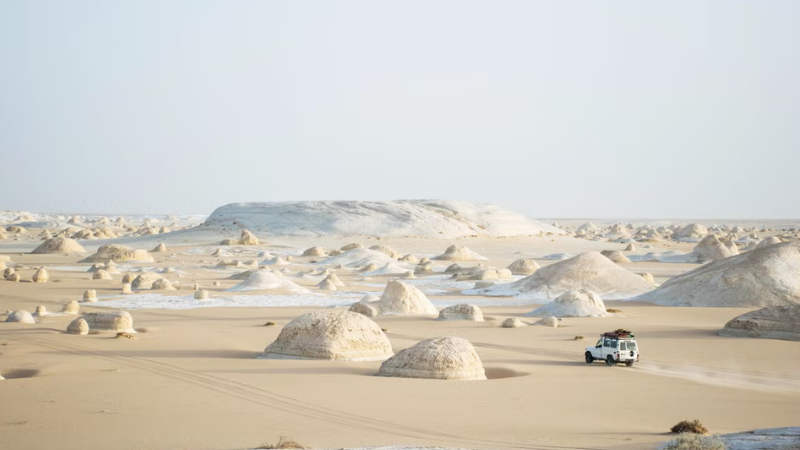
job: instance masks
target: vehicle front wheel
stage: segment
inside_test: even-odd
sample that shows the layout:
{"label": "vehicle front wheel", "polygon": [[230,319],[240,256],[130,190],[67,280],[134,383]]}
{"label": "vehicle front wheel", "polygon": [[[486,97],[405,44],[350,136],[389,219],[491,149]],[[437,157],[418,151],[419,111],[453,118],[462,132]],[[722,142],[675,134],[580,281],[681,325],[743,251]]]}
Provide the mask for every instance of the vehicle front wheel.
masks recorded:
{"label": "vehicle front wheel", "polygon": [[628,367],[632,367],[634,365],[634,361],[626,361],[625,364]]}
{"label": "vehicle front wheel", "polygon": [[615,361],[611,355],[608,355],[606,359],[606,364],[609,366],[613,366],[615,363]]}
{"label": "vehicle front wheel", "polygon": [[585,356],[586,363],[590,363],[589,364],[593,363],[594,359],[591,353],[591,352],[586,351]]}

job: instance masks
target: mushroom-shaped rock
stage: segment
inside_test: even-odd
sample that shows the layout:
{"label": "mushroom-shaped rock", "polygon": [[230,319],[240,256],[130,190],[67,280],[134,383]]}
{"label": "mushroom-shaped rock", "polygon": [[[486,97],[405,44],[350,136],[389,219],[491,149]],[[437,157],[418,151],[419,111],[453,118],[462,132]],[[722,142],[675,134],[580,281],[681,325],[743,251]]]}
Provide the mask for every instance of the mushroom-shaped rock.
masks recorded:
{"label": "mushroom-shaped rock", "polygon": [[436,260],[453,261],[484,260],[488,258],[484,257],[464,246],[451,245],[445,250],[444,254],[431,258]]}
{"label": "mushroom-shaped rock", "polygon": [[609,250],[604,250],[600,253],[605,256],[610,260],[615,263],[629,263],[632,261],[625,255],[621,251]]}
{"label": "mushroom-shaped rock", "polygon": [[746,313],[729,321],[719,333],[721,336],[762,338],[800,341],[800,305],[768,307]]}
{"label": "mushroom-shaped rock", "polygon": [[68,302],[62,307],[61,312],[61,313],[69,315],[77,315],[79,311],[80,307],[78,302],[73,300]]}
{"label": "mushroom-shaped rock", "polygon": [[86,314],[81,317],[87,322],[91,330],[96,330],[122,332],[132,333],[136,331],[133,328],[133,320],[130,314],[125,311],[110,311],[108,312],[94,312]]}
{"label": "mushroom-shaped rock", "polygon": [[112,280],[113,278],[109,272],[103,269],[99,269],[93,273],[92,279],[95,280]]}
{"label": "mushroom-shaped rock", "polygon": [[144,262],[155,262],[151,254],[145,250],[139,249],[133,249],[129,247],[117,244],[108,244],[100,247],[95,254],[85,259],[80,261],[81,263],[102,262],[112,261],[117,262],[135,261]]}
{"label": "mushroom-shaped rock", "polygon": [[38,269],[35,272],[32,277],[32,281],[35,283],[44,283],[48,281],[49,281],[49,275],[47,271],[42,267]]}
{"label": "mushroom-shaped rock", "polygon": [[521,275],[525,276],[530,275],[540,268],[540,265],[531,259],[518,259],[508,266],[508,270],[509,269],[513,275]]}
{"label": "mushroom-shaped rock", "polygon": [[321,310],[302,315],[294,319],[282,329],[277,339],[266,348],[260,358],[314,359],[358,361],[373,361],[384,360],[393,354],[389,340],[377,324],[363,315],[341,310]]}
{"label": "mushroom-shaped rock", "polygon": [[527,325],[520,320],[521,319],[515,318],[508,318],[502,322],[501,327],[506,328],[514,328],[526,326]]}
{"label": "mushroom-shaped rock", "polygon": [[199,300],[205,300],[209,298],[209,294],[207,290],[202,289],[194,291],[194,299]]}
{"label": "mushroom-shaped rock", "polygon": [[455,337],[438,337],[423,341],[411,347],[401,351],[391,358],[382,363],[378,373],[379,376],[392,377],[438,379],[453,380],[485,380],[486,376],[481,360],[471,343],[466,339]]}
{"label": "mushroom-shaped rock", "polygon": [[439,314],[438,320],[465,320],[479,322],[483,322],[484,320],[483,314],[481,310],[478,306],[469,304],[457,304],[443,309]]}
{"label": "mushroom-shaped rock", "polygon": [[551,302],[526,314],[526,316],[534,316],[541,317],[545,316],[568,317],[604,317],[608,315],[604,303],[600,297],[590,291],[584,290],[572,290],[566,292]]}
{"label": "mushroom-shaped rock", "polygon": [[132,291],[131,283],[123,283],[121,290],[121,293],[124,294],[130,294],[134,293]]}
{"label": "mushroom-shaped rock", "polygon": [[315,246],[305,250],[302,254],[302,256],[307,257],[321,257],[326,256],[325,250],[321,247],[317,246]]}
{"label": "mushroom-shaped rock", "polygon": [[20,323],[31,324],[36,323],[31,313],[25,310],[17,310],[8,315],[5,322],[12,323]]}
{"label": "mushroom-shaped rock", "polygon": [[63,237],[57,237],[48,239],[31,252],[33,254],[55,254],[78,253],[85,253],[86,251],[83,246],[74,239]]}
{"label": "mushroom-shaped rock", "polygon": [[558,327],[558,320],[556,317],[548,316],[550,317],[545,317],[534,324],[537,325],[548,327]]}
{"label": "mushroom-shaped rock", "polygon": [[438,315],[439,312],[426,296],[419,289],[412,285],[397,280],[393,280],[388,282],[386,287],[380,299],[369,303],[368,305],[376,310],[378,316],[387,315]]}
{"label": "mushroom-shaped rock", "polygon": [[134,274],[124,274],[121,281],[123,284],[128,283],[128,284],[132,283],[135,278]]}
{"label": "mushroom-shaped rock", "polygon": [[160,243],[150,252],[167,252],[168,250],[165,244],[164,243]]}
{"label": "mushroom-shaped rock", "polygon": [[84,291],[83,297],[83,301],[86,302],[96,302],[97,300],[97,295],[96,290],[92,289],[91,289]]}
{"label": "mushroom-shaped rock", "polygon": [[87,335],[89,331],[89,326],[86,320],[82,318],[77,318],[69,323],[67,330],[68,334]]}

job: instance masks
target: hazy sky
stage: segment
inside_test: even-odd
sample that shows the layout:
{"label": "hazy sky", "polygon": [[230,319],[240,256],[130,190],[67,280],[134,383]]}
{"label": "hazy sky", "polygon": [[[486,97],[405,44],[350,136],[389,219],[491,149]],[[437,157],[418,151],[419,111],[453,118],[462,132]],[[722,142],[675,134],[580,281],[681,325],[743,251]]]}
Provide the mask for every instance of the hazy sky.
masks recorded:
{"label": "hazy sky", "polygon": [[323,199],[449,198],[500,203],[535,217],[800,218],[800,1],[565,1],[331,1],[72,1],[0,0],[0,209],[40,212],[101,212],[206,213],[229,202]]}

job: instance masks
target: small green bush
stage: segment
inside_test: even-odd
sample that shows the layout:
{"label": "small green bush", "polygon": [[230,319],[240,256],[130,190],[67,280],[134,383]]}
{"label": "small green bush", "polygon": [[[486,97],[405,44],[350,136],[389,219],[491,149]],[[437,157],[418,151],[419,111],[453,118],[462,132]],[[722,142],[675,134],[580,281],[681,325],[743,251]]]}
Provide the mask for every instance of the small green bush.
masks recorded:
{"label": "small green bush", "polygon": [[264,326],[275,326],[276,324],[275,322],[269,321],[265,323]]}
{"label": "small green bush", "polygon": [[717,436],[702,436],[695,434],[682,434],[674,440],[666,444],[663,448],[663,450],[727,450],[724,444]]}

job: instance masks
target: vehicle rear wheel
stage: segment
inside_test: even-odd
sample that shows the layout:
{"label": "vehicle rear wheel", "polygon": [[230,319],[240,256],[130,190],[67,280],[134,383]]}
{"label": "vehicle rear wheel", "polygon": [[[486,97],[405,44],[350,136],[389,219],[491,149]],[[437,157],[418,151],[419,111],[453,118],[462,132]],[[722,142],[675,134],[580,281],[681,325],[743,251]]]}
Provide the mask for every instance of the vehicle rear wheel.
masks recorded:
{"label": "vehicle rear wheel", "polygon": [[585,356],[586,363],[590,363],[589,364],[593,363],[594,359],[591,353],[591,352],[586,351]]}
{"label": "vehicle rear wheel", "polygon": [[611,355],[608,355],[606,359],[606,364],[609,366],[613,366],[615,363],[615,361]]}
{"label": "vehicle rear wheel", "polygon": [[634,365],[634,361],[626,361],[625,364],[628,367],[632,367]]}

